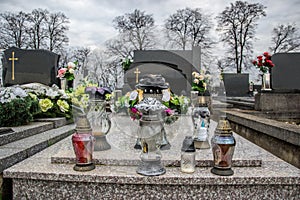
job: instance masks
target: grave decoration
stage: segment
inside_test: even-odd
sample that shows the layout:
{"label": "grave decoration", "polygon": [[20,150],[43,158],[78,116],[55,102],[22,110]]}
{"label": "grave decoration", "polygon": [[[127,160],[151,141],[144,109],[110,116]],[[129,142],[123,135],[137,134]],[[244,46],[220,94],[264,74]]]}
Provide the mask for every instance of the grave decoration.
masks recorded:
{"label": "grave decoration", "polygon": [[84,113],[86,113],[87,117],[92,128],[93,135],[96,139],[95,147],[95,151],[100,151],[107,150],[111,148],[110,144],[106,141],[106,135],[109,131],[111,127],[111,122],[106,112],[107,98],[111,97],[111,90],[106,87],[99,87],[95,84],[86,80],[84,80],[81,84],[80,83],[73,92],[68,94],[71,98],[73,105],[80,109]]}
{"label": "grave decoration", "polygon": [[202,69],[201,73],[195,72],[195,70],[192,74],[193,78],[192,87],[192,91],[198,91],[198,95],[201,96],[205,96],[209,95],[208,89],[207,86],[210,79],[210,75],[209,74],[205,74],[205,73]]}
{"label": "grave decoration", "polygon": [[262,57],[261,55],[257,57],[257,60],[255,60],[252,62],[254,66],[257,66],[262,73],[262,86],[261,90],[265,91],[269,91],[272,90],[271,87],[271,77],[270,73],[272,68],[275,66],[271,59],[271,55],[267,52],[264,52]]}
{"label": "grave decoration", "polygon": [[192,119],[194,127],[194,133],[193,131],[194,138],[194,142],[195,148],[200,149],[206,149],[210,148],[210,145],[208,141],[209,132],[210,118],[210,112],[207,106],[207,104],[203,104],[198,107],[196,107],[192,108]]}
{"label": "grave decoration", "polygon": [[211,140],[214,162],[214,167],[210,170],[213,174],[225,176],[229,176],[234,174],[233,170],[231,169],[232,163],[232,159],[236,143],[235,139],[232,134],[232,130],[229,121],[225,118],[227,117],[220,117],[217,127],[215,131],[214,135]]}
{"label": "grave decoration", "polygon": [[95,165],[93,162],[93,154],[95,139],[92,134],[92,130],[89,122],[85,113],[81,113],[79,109],[79,114],[77,115],[75,132],[72,136],[72,141],[73,147],[76,157],[76,163],[74,167],[72,168],[76,171],[89,171],[95,169]]}
{"label": "grave decoration", "polygon": [[60,90],[55,84],[51,87],[44,85],[40,83],[31,83],[29,84],[25,84],[21,86],[32,98],[38,101],[39,109],[40,107],[40,111],[41,112],[35,113],[34,117],[37,118],[47,118],[64,117],[67,119],[73,119],[71,99],[70,98],[65,92],[66,91]]}
{"label": "grave decoration", "polygon": [[[115,103],[114,111],[119,112],[125,111],[129,113],[131,119],[136,120],[141,120],[143,113],[134,106],[146,98],[154,98],[162,103],[166,108],[163,113],[163,120],[165,124],[171,124],[175,122],[181,114],[185,114],[187,111],[189,103],[189,98],[183,95],[179,96],[171,92],[169,86],[161,75],[156,75],[150,74],[144,76],[136,86],[137,89],[127,93],[127,94],[119,98]],[[167,139],[165,131],[163,130],[164,134],[161,142],[161,149],[165,150],[170,148],[170,145]],[[141,148],[140,141],[139,137],[135,146],[137,149]]]}
{"label": "grave decoration", "polygon": [[110,144],[107,142],[106,135],[109,131],[111,127],[111,121],[108,116],[106,110],[106,106],[107,102],[105,100],[106,96],[111,94],[111,90],[109,88],[103,87],[86,87],[85,89],[85,93],[89,95],[89,103],[87,113],[87,117],[92,127],[92,131],[96,141],[94,148],[95,151],[100,151],[107,150],[111,148]]}
{"label": "grave decoration", "polygon": [[141,112],[142,112],[142,116],[140,120],[140,126],[138,134],[141,139],[142,152],[140,157],[141,159],[141,164],[138,166],[137,173],[142,175],[149,176],[155,176],[160,175],[165,173],[166,171],[161,162],[161,154],[159,150],[161,144],[161,140],[163,136],[163,126],[162,113],[167,107],[165,106],[159,101],[154,98],[149,97],[144,99],[134,107]]}
{"label": "grave decoration", "polygon": [[61,88],[62,89],[68,92],[72,92],[73,90],[73,86],[75,77],[74,72],[75,74],[76,66],[78,65],[78,61],[74,61],[76,62],[70,62],[66,65],[68,66],[61,67],[58,71],[58,73],[57,77],[60,78]]}
{"label": "grave decoration", "polygon": [[21,86],[16,85],[11,87],[0,88],[0,127],[15,126],[24,125],[34,120],[33,119],[34,114],[38,113],[39,112],[39,108],[37,99],[32,98],[25,90],[20,87]]}
{"label": "grave decoration", "polygon": [[55,84],[51,87],[44,85],[40,83],[32,83],[28,84],[20,85],[22,86],[17,85],[0,89],[0,113],[3,113],[0,118],[0,122],[1,126],[15,126],[24,125],[32,121],[36,118],[45,118],[64,117],[68,119],[72,119],[72,115],[71,100],[64,91],[60,90]]}

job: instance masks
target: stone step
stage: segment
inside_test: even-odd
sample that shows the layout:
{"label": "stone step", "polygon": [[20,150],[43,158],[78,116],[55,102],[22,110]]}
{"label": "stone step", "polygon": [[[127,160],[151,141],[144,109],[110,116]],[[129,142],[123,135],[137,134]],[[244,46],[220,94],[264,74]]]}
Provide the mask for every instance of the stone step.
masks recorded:
{"label": "stone step", "polygon": [[[39,130],[39,133],[35,133],[34,135],[13,141],[4,145],[0,146],[0,174],[4,170],[13,165],[35,154],[57,142],[70,135],[74,132],[74,124],[67,125],[57,128],[53,128],[53,123],[46,123],[46,126],[52,125],[51,129],[44,131],[40,132],[45,128],[43,122],[40,122],[39,126],[34,127],[35,131]],[[32,129],[27,130],[27,132]],[[21,128],[19,127],[15,129]]]}
{"label": "stone step", "polygon": [[27,125],[20,126],[16,127],[5,127],[1,128],[4,130],[0,133],[0,146],[31,136],[51,129],[61,127],[69,123],[65,118],[46,118],[42,119],[38,119],[34,121],[36,122],[32,122]]}

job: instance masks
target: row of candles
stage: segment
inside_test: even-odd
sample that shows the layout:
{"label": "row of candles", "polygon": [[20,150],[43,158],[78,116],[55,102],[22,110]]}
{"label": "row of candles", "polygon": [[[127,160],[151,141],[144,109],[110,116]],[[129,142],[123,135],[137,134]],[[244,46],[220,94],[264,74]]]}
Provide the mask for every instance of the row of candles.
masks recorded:
{"label": "row of candles", "polygon": [[[208,133],[210,122],[210,113],[207,100],[203,97],[199,97],[197,101],[193,103],[193,96],[192,99],[192,118],[194,126],[193,132],[193,136],[187,136],[182,143],[181,154],[181,171],[185,173],[191,173],[195,172],[195,159],[196,149],[210,148],[208,140]],[[214,174],[228,176],[233,174],[232,165],[232,157],[234,152],[235,142],[229,122],[225,117],[221,117],[218,124],[211,141],[213,156],[213,167],[211,171]],[[94,169],[95,167],[92,156],[94,148],[95,139],[93,136],[91,127],[88,118],[84,113],[78,116],[76,124],[76,131],[72,137],[72,141],[76,158],[76,163],[73,170],[80,171],[88,171]],[[145,132],[141,135],[152,135],[147,137],[142,138],[142,143],[141,164],[137,169],[137,173],[148,176],[159,175],[163,174],[166,172],[161,163],[161,155],[157,148],[159,148],[156,140],[160,138],[160,133],[153,133]],[[145,126],[146,128],[141,127],[140,130],[149,130],[149,127],[153,126],[153,130],[161,130],[156,128],[159,126],[163,126],[158,116],[159,110],[154,111],[149,116],[149,109],[144,114],[145,118],[141,120],[140,126]],[[156,109],[159,101],[151,100],[155,102]],[[157,158],[154,162],[152,158]],[[151,104],[146,106],[148,108]]]}

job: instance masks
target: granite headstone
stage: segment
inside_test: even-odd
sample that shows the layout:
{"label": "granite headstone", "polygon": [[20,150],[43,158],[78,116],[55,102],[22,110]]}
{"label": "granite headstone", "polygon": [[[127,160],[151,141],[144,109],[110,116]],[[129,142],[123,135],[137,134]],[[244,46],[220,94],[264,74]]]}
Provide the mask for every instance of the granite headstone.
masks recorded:
{"label": "granite headstone", "polygon": [[44,84],[50,86],[53,84],[59,85],[59,81],[56,76],[58,68],[58,64],[60,56],[50,51],[44,50],[24,50],[14,47],[12,47],[4,51],[4,56],[2,57],[3,71],[3,80],[4,86],[6,86],[36,82]]}
{"label": "granite headstone", "polygon": [[275,65],[276,66],[272,68],[271,77],[272,75],[272,88],[276,91],[287,91],[300,90],[300,53],[277,53],[272,56],[272,60]]}
{"label": "granite headstone", "polygon": [[231,97],[239,97],[248,96],[249,94],[249,74],[239,74],[227,73],[223,73],[223,76],[224,84],[226,92],[226,96]]}

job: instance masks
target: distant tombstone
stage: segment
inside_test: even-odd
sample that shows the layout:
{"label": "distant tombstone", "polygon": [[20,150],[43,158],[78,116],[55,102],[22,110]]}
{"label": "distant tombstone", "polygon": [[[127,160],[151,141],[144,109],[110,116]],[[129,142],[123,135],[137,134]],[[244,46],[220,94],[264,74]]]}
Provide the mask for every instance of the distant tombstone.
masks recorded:
{"label": "distant tombstone", "polygon": [[223,76],[224,84],[226,92],[226,96],[231,97],[238,97],[249,96],[249,74],[239,74],[227,73],[223,73]]}
{"label": "distant tombstone", "polygon": [[14,47],[12,47],[4,51],[4,55],[2,58],[2,65],[3,75],[2,73],[4,87],[6,86],[36,82],[44,84],[50,86],[53,84],[59,85],[59,81],[56,76],[58,68],[59,55],[47,50],[24,50]]}
{"label": "distant tombstone", "polygon": [[277,53],[272,56],[272,60],[275,65],[276,66],[272,68],[272,87],[274,91],[278,90],[285,91],[300,90],[300,64],[299,66],[300,60],[300,53]]}

